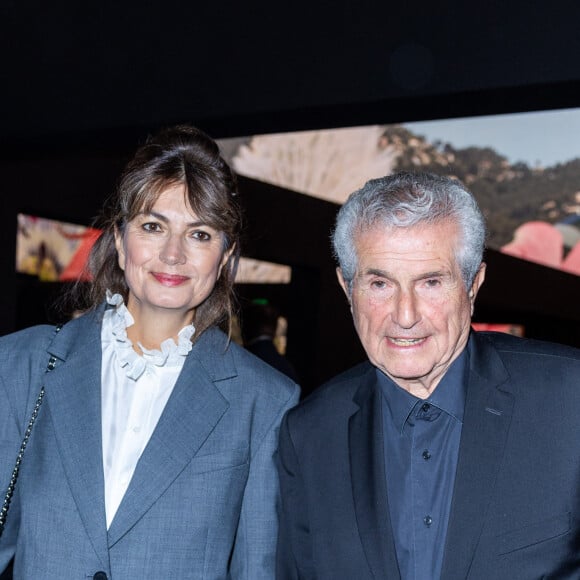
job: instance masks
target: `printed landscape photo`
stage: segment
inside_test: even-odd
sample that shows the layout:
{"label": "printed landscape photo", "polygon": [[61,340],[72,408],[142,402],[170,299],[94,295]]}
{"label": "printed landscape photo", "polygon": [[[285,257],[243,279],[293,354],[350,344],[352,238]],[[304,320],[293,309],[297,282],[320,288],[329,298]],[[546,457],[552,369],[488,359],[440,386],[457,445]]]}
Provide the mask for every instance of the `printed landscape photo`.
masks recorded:
{"label": "printed landscape photo", "polygon": [[[454,177],[464,182],[477,198],[486,216],[488,224],[488,246],[512,255],[580,275],[580,141],[576,138],[580,131],[580,109],[570,110],[436,121],[425,123],[369,126],[253,136],[219,141],[224,153],[239,174],[341,204],[349,194],[370,179],[402,170],[411,171],[421,170]],[[435,137],[420,133],[426,126]],[[449,129],[449,141],[444,137]]]}

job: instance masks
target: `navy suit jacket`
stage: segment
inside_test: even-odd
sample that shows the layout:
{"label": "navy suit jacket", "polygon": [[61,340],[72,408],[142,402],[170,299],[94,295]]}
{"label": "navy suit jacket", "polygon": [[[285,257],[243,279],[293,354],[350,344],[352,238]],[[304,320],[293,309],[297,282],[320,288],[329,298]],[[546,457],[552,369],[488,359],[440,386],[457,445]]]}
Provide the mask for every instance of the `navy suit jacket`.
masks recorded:
{"label": "navy suit jacket", "polygon": [[[108,530],[105,518],[101,431],[101,367],[100,312],[93,312],[68,323],[55,337],[53,329],[43,325],[0,338],[0,487],[5,490],[20,442],[41,385],[45,384],[46,392],[23,462],[5,532],[0,541],[0,571],[14,555],[14,578],[29,580],[60,580],[90,578],[100,570],[112,579],[220,579],[271,580],[274,574],[279,488],[274,459],[281,416],[298,400],[299,390],[290,380],[232,342],[229,347],[225,335],[214,328],[204,332],[192,348],[156,428],[139,461],[127,491]],[[45,370],[50,354],[57,357],[56,369],[46,374]]]}
{"label": "navy suit jacket", "polygon": [[[490,333],[472,333],[469,342],[470,368],[463,427],[441,578],[445,580],[529,580],[537,578],[580,579],[580,350]],[[389,512],[379,395],[374,367],[365,363],[332,380],[287,414],[281,427],[279,453],[282,505],[278,551],[278,579],[283,580],[395,580],[400,578]]]}

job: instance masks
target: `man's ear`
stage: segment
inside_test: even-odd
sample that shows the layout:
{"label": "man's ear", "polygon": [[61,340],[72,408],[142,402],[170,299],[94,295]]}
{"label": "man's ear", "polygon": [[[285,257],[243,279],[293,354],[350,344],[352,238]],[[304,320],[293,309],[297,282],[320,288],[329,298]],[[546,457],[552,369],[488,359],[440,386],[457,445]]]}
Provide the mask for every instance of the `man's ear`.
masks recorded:
{"label": "man's ear", "polygon": [[117,259],[119,267],[124,271],[125,267],[125,254],[123,242],[123,235],[116,226],[114,232],[115,246],[117,253]]}
{"label": "man's ear", "polygon": [[482,262],[475,276],[471,287],[469,291],[469,296],[471,307],[471,312],[473,315],[475,300],[480,289],[485,279],[486,263]]}
{"label": "man's ear", "polygon": [[340,267],[336,267],[336,272],[338,281],[346,296],[349,303],[350,305],[351,299],[351,293],[348,285],[343,276],[342,271]]}

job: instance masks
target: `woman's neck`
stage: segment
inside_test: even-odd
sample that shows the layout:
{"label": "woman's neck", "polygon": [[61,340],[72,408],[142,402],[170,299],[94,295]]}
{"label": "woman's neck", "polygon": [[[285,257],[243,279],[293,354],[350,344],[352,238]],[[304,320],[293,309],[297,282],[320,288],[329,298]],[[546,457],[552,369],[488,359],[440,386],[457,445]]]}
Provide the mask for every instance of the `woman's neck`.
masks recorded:
{"label": "woman's neck", "polygon": [[154,349],[159,349],[163,341],[172,338],[177,344],[179,332],[186,326],[192,322],[192,316],[184,317],[180,316],[162,315],[147,316],[137,315],[130,311],[134,319],[134,324],[127,328],[127,335],[133,344],[133,348],[140,354],[142,354],[138,344],[149,350]]}

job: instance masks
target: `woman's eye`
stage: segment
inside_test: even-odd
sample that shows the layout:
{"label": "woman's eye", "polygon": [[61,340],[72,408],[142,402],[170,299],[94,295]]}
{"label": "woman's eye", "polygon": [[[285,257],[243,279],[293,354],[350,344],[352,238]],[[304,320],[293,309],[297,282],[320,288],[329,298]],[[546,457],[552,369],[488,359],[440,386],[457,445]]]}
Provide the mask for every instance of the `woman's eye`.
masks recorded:
{"label": "woman's eye", "polygon": [[192,233],[192,237],[197,240],[200,241],[208,241],[211,239],[211,235],[208,233],[204,231],[196,231]]}
{"label": "woman's eye", "polygon": [[147,222],[143,224],[142,225],[143,230],[147,231],[148,232],[157,232],[161,230],[160,224],[153,222]]}

